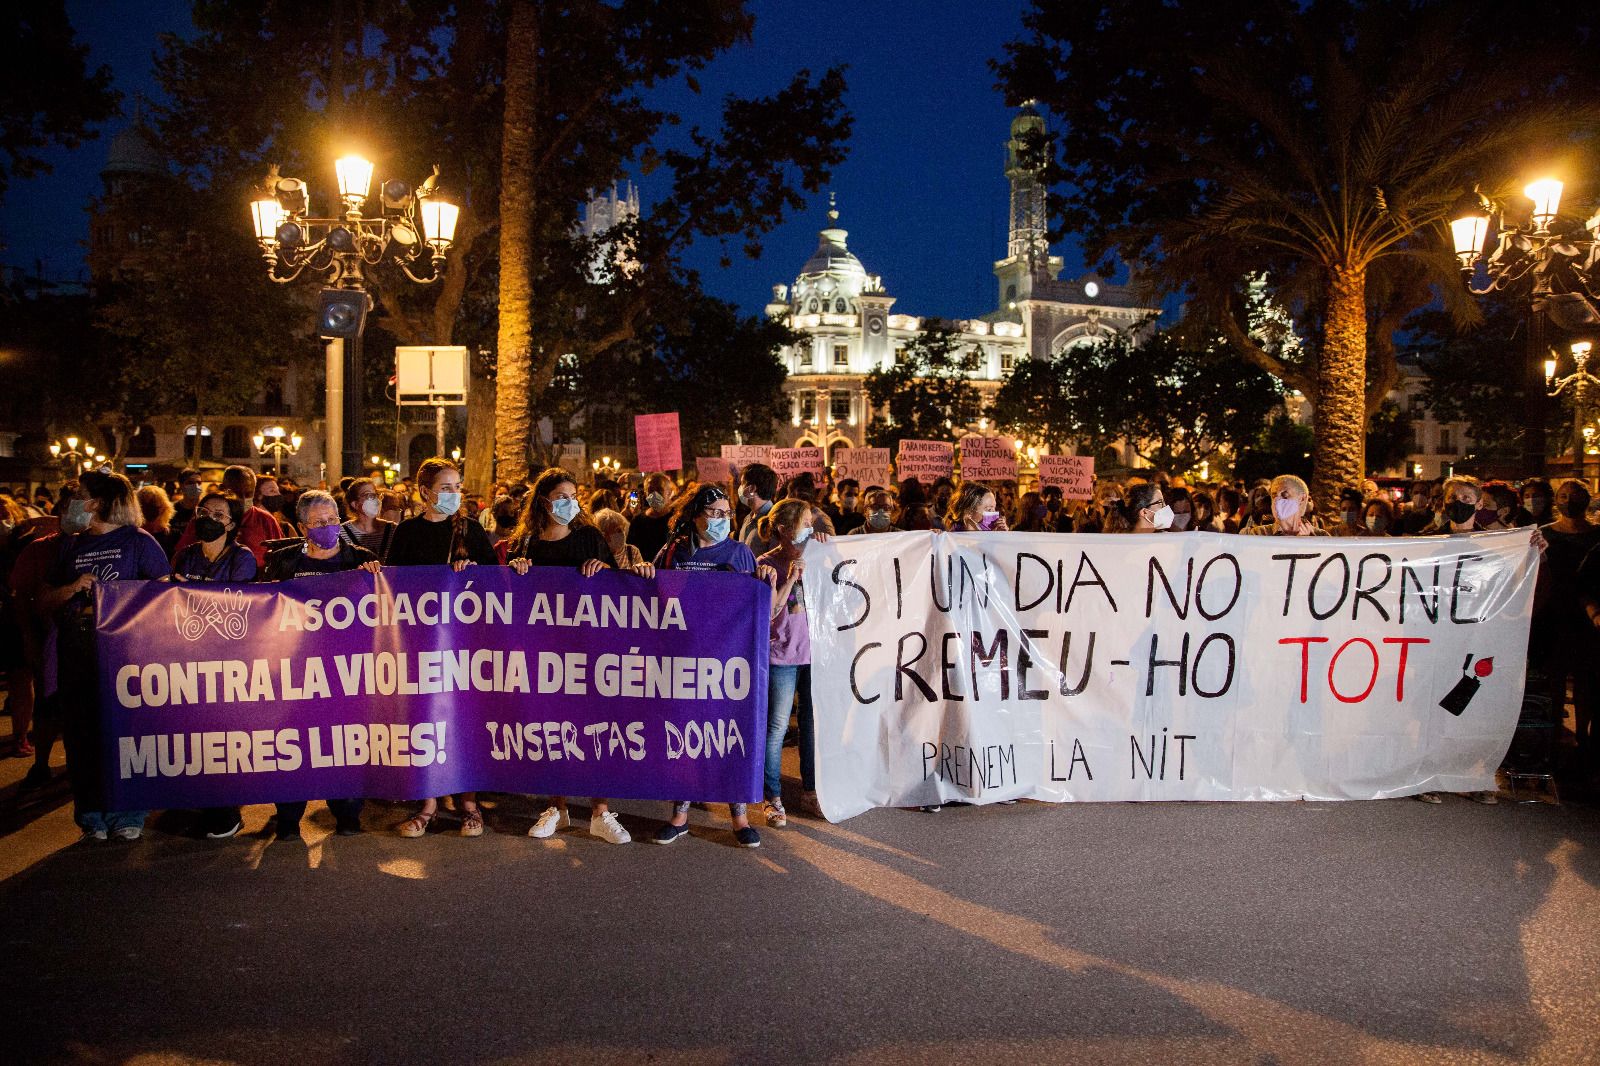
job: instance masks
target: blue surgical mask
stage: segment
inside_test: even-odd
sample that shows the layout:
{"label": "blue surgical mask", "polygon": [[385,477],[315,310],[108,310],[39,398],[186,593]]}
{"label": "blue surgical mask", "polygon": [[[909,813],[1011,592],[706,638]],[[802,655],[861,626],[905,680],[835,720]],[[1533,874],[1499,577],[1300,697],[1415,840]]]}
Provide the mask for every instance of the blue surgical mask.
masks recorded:
{"label": "blue surgical mask", "polygon": [[433,508],[442,515],[454,515],[461,505],[461,493],[449,491],[436,493]]}
{"label": "blue surgical mask", "polygon": [[68,502],[67,510],[60,518],[60,531],[67,534],[76,534],[81,533],[88,529],[91,523],[92,515],[88,502],[80,499],[73,499]]}
{"label": "blue surgical mask", "polygon": [[803,526],[796,530],[793,539],[793,544],[797,546],[804,544],[811,537],[813,530],[811,526]]}
{"label": "blue surgical mask", "polygon": [[731,519],[727,517],[714,517],[707,520],[706,535],[714,544],[722,542],[729,536],[731,528]]}
{"label": "blue surgical mask", "polygon": [[564,526],[568,524],[577,517],[580,511],[580,506],[577,500],[569,497],[563,497],[553,501],[550,506],[552,515],[558,523]]}

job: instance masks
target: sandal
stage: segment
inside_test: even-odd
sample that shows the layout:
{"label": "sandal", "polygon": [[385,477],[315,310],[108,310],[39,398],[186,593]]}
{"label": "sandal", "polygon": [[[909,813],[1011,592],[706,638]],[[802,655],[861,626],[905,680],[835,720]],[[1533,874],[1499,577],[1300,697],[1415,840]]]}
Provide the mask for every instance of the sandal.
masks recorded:
{"label": "sandal", "polygon": [[430,824],[437,812],[419,812],[401,824],[397,829],[398,835],[407,838],[419,838],[425,835]]}
{"label": "sandal", "polygon": [[476,837],[482,835],[484,828],[481,808],[475,805],[463,811],[460,834],[464,837]]}

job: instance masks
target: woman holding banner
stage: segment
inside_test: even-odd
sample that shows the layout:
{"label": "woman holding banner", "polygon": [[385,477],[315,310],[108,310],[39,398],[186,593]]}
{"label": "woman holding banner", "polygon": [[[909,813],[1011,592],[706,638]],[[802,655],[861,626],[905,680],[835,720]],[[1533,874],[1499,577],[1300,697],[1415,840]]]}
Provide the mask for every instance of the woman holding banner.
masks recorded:
{"label": "woman holding banner", "polygon": [[[586,578],[615,565],[615,559],[602,534],[582,512],[575,477],[561,468],[549,468],[539,475],[532,490],[527,493],[517,527],[512,535],[507,554],[508,564],[521,576],[535,566],[575,567]],[[611,844],[630,844],[632,837],[609,809],[607,799],[591,797],[590,834]],[[565,797],[554,797],[552,805],[545,809],[527,833],[532,838],[549,838],[560,828],[571,825]],[[640,577],[654,577],[654,566],[641,562],[631,570]]]}
{"label": "woman holding banner", "polygon": [[[254,554],[237,542],[238,519],[243,513],[242,502],[231,499],[223,493],[212,491],[201,497],[192,516],[196,542],[179,552],[173,563],[173,575],[186,581],[232,583],[255,581],[258,569]],[[210,840],[230,839],[242,829],[240,807],[235,805],[207,808],[201,811],[199,830]]]}
{"label": "woman holding banner", "polygon": [[[385,562],[391,566],[449,565],[457,572],[470,565],[498,565],[499,558],[480,523],[469,520],[461,508],[461,473],[454,461],[438,456],[425,460],[416,471],[417,486],[426,509],[422,514],[399,523],[394,532]],[[474,793],[462,793],[457,800],[463,813],[459,834],[467,838],[483,835],[483,818]],[[425,799],[421,810],[398,827],[399,836],[410,838],[423,837],[437,812],[438,798]]]}
{"label": "woman holding banner", "polygon": [[762,536],[777,545],[758,560],[758,564],[772,569],[774,589],[770,619],[770,641],[768,719],[764,774],[764,816],[767,825],[778,829],[787,824],[781,789],[781,754],[789,719],[789,709],[798,694],[798,736],[803,812],[814,817],[822,816],[815,795],[813,706],[811,696],[809,630],[802,583],[804,567],[801,557],[805,543],[812,538],[812,513],[804,500],[784,500],[762,519]]}
{"label": "woman holding banner", "polygon": [[[776,573],[769,565],[759,565],[749,547],[741,541],[731,538],[733,511],[725,492],[715,485],[701,485],[692,493],[683,498],[674,517],[672,538],[663,548],[656,565],[662,569],[734,572],[755,576],[771,584],[776,583]],[[655,834],[653,843],[669,845],[688,832],[687,822],[691,801],[674,802],[672,819]],[[729,804],[736,840],[740,847],[755,848],[760,846],[760,835],[749,823],[745,803]],[[753,535],[764,541],[772,534],[768,527],[752,531]],[[809,506],[802,501],[791,502],[809,514]],[[760,516],[765,520],[771,509]]]}
{"label": "woman holding banner", "polygon": [[135,840],[141,837],[146,811],[107,812],[98,756],[100,735],[98,673],[95,655],[94,585],[100,581],[162,578],[170,572],[165,554],[152,536],[140,528],[143,517],[130,481],[118,473],[91,471],[81,475],[79,494],[69,502],[46,581],[48,587],[39,597],[40,612],[55,619],[57,644],[57,687],[52,697],[60,719],[75,807],[74,817],[86,840]]}

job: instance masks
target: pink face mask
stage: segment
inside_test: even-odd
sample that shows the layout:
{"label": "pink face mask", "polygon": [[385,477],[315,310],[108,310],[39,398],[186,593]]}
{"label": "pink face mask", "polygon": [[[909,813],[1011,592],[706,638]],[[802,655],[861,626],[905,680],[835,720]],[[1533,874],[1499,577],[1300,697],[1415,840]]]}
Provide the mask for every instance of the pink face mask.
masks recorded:
{"label": "pink face mask", "polygon": [[995,511],[983,512],[978,523],[978,529],[988,531],[993,529],[999,518],[999,513]]}

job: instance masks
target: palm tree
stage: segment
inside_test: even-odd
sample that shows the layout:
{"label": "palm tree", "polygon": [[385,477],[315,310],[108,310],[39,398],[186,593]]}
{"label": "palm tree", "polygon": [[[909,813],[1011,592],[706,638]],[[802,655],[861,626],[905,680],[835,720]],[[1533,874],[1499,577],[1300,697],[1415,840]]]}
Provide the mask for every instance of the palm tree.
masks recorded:
{"label": "palm tree", "polygon": [[515,484],[528,478],[531,435],[531,398],[532,346],[534,161],[536,122],[536,80],[538,56],[538,13],[532,0],[511,0],[507,30],[499,217],[500,222],[497,378],[495,405],[495,451],[497,479]]}
{"label": "palm tree", "polygon": [[[1461,289],[1445,226],[1463,195],[1476,184],[1511,180],[1536,147],[1554,143],[1590,119],[1584,108],[1536,91],[1517,94],[1499,80],[1517,76],[1534,85],[1543,74],[1501,54],[1492,87],[1467,63],[1481,27],[1449,3],[1413,2],[1401,18],[1392,5],[1336,0],[1222,9],[1141,3],[1077,13],[1070,4],[1040,0],[1026,21],[1035,37],[1014,46],[1002,73],[1015,95],[1041,97],[1068,124],[1053,177],[1064,184],[1066,222],[1085,230],[1091,253],[1138,262],[1138,282],[1153,295],[1189,294],[1194,325],[1218,328],[1241,356],[1311,399],[1315,412],[1314,491],[1324,501],[1365,476],[1365,423],[1399,379],[1392,338],[1407,314],[1437,298],[1466,321],[1476,315]],[[1291,308],[1309,340],[1299,354],[1272,353],[1251,335],[1247,320],[1246,277],[1265,268],[1279,302]],[[1117,11],[1129,24],[1105,26],[1106,10]],[[1179,54],[1149,47],[1158,38]]]}

